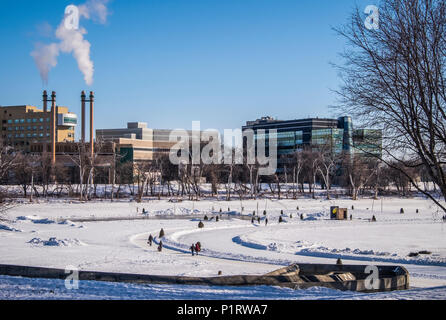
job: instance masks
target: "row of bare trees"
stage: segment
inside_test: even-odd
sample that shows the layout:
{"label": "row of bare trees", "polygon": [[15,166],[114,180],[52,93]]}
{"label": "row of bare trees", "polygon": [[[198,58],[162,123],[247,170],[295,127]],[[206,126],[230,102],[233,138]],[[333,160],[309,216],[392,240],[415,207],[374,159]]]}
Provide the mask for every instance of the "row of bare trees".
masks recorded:
{"label": "row of bare trees", "polygon": [[[171,164],[168,155],[160,155],[152,162],[139,163],[135,165],[135,181],[133,185],[134,194],[139,201],[143,196],[170,197],[175,196],[182,197],[186,196],[191,200],[198,199],[208,196],[215,197],[220,189],[226,200],[230,200],[234,197],[241,198],[259,198],[266,192],[278,198],[290,198],[295,199],[306,194],[315,198],[317,186],[325,190],[324,194],[327,199],[332,198],[333,185],[344,191],[355,200],[367,191],[377,198],[380,192],[396,192],[400,195],[407,195],[411,190],[411,184],[409,179],[398,171],[373,157],[361,154],[339,153],[334,153],[331,148],[326,147],[312,148],[297,151],[289,155],[282,157],[279,168],[275,174],[267,176],[259,175],[259,164],[182,164],[178,166]],[[413,169],[411,176],[414,181],[423,182],[422,172]],[[210,189],[204,188],[204,183],[209,183]],[[262,184],[268,186],[268,189],[262,188]]]}
{"label": "row of bare trees", "polygon": [[[112,200],[129,195],[139,202],[145,197],[187,197],[192,201],[208,196],[215,197],[221,192],[228,201],[234,198],[258,198],[266,193],[279,199],[284,198],[296,199],[301,196],[310,196],[315,198],[317,186],[324,190],[325,197],[329,199],[341,189],[354,199],[368,191],[376,197],[392,187],[401,195],[407,195],[411,190],[411,180],[393,167],[398,165],[389,166],[373,157],[347,153],[335,153],[330,146],[309,147],[282,157],[277,171],[274,175],[264,176],[259,174],[260,164],[236,164],[232,162],[225,164],[188,164],[172,165],[168,154],[159,154],[153,161],[127,162],[112,149],[104,156],[104,146],[97,144],[95,153],[92,157],[85,144],[77,143],[71,146],[70,152],[65,155],[69,166],[60,161],[53,167],[49,153],[36,154],[17,152],[10,147],[2,146],[0,157],[0,178],[5,189],[8,184],[20,185],[25,197],[42,197],[66,195],[84,200],[102,197]],[[428,174],[423,170],[413,169],[411,173],[412,181],[423,184],[426,191],[432,186]],[[204,187],[205,183],[209,184],[210,189]],[[332,185],[339,187],[334,192]]]}

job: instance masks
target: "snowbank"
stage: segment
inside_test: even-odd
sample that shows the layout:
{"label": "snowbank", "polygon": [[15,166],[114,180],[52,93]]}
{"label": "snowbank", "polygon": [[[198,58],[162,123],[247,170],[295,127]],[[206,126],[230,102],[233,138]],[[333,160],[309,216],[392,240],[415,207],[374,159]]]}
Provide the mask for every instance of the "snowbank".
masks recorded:
{"label": "snowbank", "polygon": [[0,224],[0,230],[15,232],[20,232],[22,231],[17,229],[7,226],[9,225],[4,224]]}
{"label": "snowbank", "polygon": [[52,247],[57,246],[55,247],[64,246],[80,246],[87,245],[77,239],[64,239],[60,240],[54,237],[52,237],[48,239],[50,240],[45,240],[38,238],[34,238],[27,242],[33,245],[40,246],[47,246]]}

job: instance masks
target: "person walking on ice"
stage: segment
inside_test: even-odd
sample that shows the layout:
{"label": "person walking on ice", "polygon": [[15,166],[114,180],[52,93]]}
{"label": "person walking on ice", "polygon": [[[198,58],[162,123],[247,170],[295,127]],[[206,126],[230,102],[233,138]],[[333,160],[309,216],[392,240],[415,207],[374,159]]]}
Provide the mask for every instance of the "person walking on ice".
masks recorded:
{"label": "person walking on ice", "polygon": [[191,250],[192,256],[194,256],[195,248],[194,244],[192,244],[190,248]]}
{"label": "person walking on ice", "polygon": [[199,254],[197,253],[201,251],[201,243],[199,242],[198,241],[195,245],[195,251],[197,256]]}
{"label": "person walking on ice", "polygon": [[158,251],[161,252],[163,247],[163,244],[161,240],[160,240],[158,248]]}
{"label": "person walking on ice", "polygon": [[150,233],[148,240],[147,244],[148,243],[151,247],[152,246],[153,238],[153,237]]}
{"label": "person walking on ice", "polygon": [[265,225],[266,227],[268,223],[268,219],[266,218],[265,218]]}

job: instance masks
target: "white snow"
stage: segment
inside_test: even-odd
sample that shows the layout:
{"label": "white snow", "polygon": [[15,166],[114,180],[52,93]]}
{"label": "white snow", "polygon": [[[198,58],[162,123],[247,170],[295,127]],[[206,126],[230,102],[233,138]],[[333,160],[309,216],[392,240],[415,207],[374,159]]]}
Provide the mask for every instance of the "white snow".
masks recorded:
{"label": "white snow", "polygon": [[0,230],[9,231],[16,232],[20,232],[20,230],[14,228],[9,226],[6,224],[0,224]]}
{"label": "white snow", "polygon": [[65,288],[64,280],[44,279],[29,279],[17,277],[0,276],[0,299],[31,300],[50,300],[54,299],[87,300],[123,300],[127,299],[136,300],[198,300],[202,299],[211,300],[293,300],[297,299],[304,300],[371,300],[375,299],[384,300],[446,300],[446,287],[421,288],[404,291],[387,292],[371,294],[348,292],[316,287],[305,290],[294,290],[285,288],[265,286],[235,287],[217,287],[170,285],[139,285],[122,283],[87,281],[80,281],[78,289],[69,290]]}
{"label": "white snow", "polygon": [[[382,299],[416,299],[446,297],[446,232],[441,212],[429,201],[421,197],[406,199],[386,198],[382,200],[363,199],[355,201],[346,199],[326,200],[317,199],[249,200],[220,201],[204,200],[197,202],[186,201],[175,203],[164,200],[152,200],[137,204],[128,200],[85,202],[64,200],[42,201],[38,203],[23,203],[7,211],[7,223],[0,224],[0,263],[62,268],[75,266],[83,270],[123,272],[165,275],[216,276],[220,270],[224,275],[239,274],[262,274],[292,263],[333,263],[340,257],[344,264],[401,264],[410,271],[411,290],[376,295],[341,292],[317,288],[299,291],[270,287],[240,288],[222,288],[167,286],[136,286],[125,284],[82,282],[80,289],[68,292],[57,280],[0,277],[0,298],[30,299],[39,298],[93,299],[99,297],[106,299],[128,298],[135,299],[152,297],[161,299],[170,295],[179,299],[223,299],[227,298],[268,299]],[[195,219],[143,220],[128,220],[73,223],[70,219],[90,217],[105,217],[124,218],[141,216],[143,208],[151,215],[196,215]],[[348,208],[353,217],[352,221],[333,221],[329,219],[329,208],[333,205]],[[198,229],[198,222],[211,213],[219,213],[220,207],[224,213],[229,207],[234,216],[232,220],[204,221],[204,229]],[[259,208],[261,223],[237,219],[237,213],[250,214]],[[203,249],[199,256],[192,257],[189,247],[199,240]],[[162,227],[165,232],[163,252],[157,252],[158,234]],[[155,237],[155,244],[150,248],[146,241],[150,233]],[[409,253],[427,251],[432,253],[409,257]],[[34,289],[41,287],[43,293],[39,296]],[[285,222],[278,223],[282,211]],[[269,221],[265,227],[264,210]],[[369,222],[374,214],[378,222]],[[400,208],[404,208],[405,214],[400,214]]]}
{"label": "white snow", "polygon": [[38,246],[48,246],[52,247],[61,246],[76,246],[87,245],[77,239],[58,239],[54,237],[52,237],[47,240],[44,240],[39,238],[35,238],[31,239],[28,243]]}

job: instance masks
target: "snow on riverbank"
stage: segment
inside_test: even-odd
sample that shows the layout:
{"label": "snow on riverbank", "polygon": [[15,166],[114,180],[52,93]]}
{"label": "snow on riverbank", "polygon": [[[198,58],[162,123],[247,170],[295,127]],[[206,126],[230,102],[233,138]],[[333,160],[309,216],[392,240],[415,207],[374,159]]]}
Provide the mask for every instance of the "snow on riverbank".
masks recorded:
{"label": "snow on riverbank", "polygon": [[35,300],[51,299],[90,300],[123,300],[127,299],[138,300],[240,300],[248,299],[253,300],[334,300],[371,300],[375,299],[402,300],[446,300],[446,287],[437,287],[425,289],[413,289],[406,291],[399,291],[368,294],[353,292],[348,292],[316,287],[305,290],[295,290],[284,288],[267,286],[233,287],[216,287],[172,285],[138,285],[122,283],[87,281],[80,281],[78,290],[66,290],[63,280],[47,279],[31,279],[15,277],[0,276],[0,299]]}
{"label": "snow on riverbank", "polygon": [[[345,222],[346,225],[333,225],[331,221],[321,222],[316,225],[306,224],[282,225],[272,229],[264,229],[240,236],[232,240],[246,247],[300,255],[323,257],[335,259],[339,258],[362,261],[378,261],[383,262],[446,266],[446,247],[444,239],[446,232],[443,223],[411,223],[405,222],[388,224],[384,223],[378,224],[374,223],[350,222]],[[413,257],[408,256],[413,252],[417,253],[427,251],[427,254],[419,254]]]}
{"label": "snow on riverbank", "polygon": [[5,224],[0,224],[0,230],[7,231],[16,232],[20,232],[20,230],[16,229]]}
{"label": "snow on riverbank", "polygon": [[[207,200],[196,202],[184,201],[176,204],[165,200],[153,200],[138,204],[126,201],[85,203],[65,201],[55,201],[18,205],[7,211],[7,220],[0,229],[0,263],[61,268],[72,265],[84,270],[167,275],[200,276],[216,276],[220,270],[224,275],[245,274],[263,274],[292,263],[333,263],[340,256],[345,264],[401,264],[409,270],[412,285],[416,287],[433,288],[413,293],[413,299],[431,294],[441,295],[446,285],[446,258],[445,225],[430,201],[421,198],[411,199],[383,199],[381,213],[381,202],[368,199],[353,201],[344,199],[327,201],[318,199],[280,200],[215,201]],[[161,296],[170,292],[183,298],[200,296],[201,291],[204,298],[224,297],[227,290],[237,296],[255,299],[256,294],[250,295],[246,288],[214,290],[207,288],[184,289],[179,286],[152,287],[147,292],[158,291]],[[136,220],[72,223],[69,218],[96,217],[140,217],[144,208],[151,215],[197,215],[191,220]],[[257,294],[267,294],[267,298],[275,298],[336,297],[336,294],[318,291],[314,296],[309,290],[304,294],[289,293],[279,288],[258,288]],[[89,288],[93,290],[107,290],[105,297],[113,299],[125,294],[125,285],[112,284],[113,290],[106,284],[92,284]],[[333,204],[348,208],[353,219],[346,221],[331,221],[327,213]],[[234,214],[231,220],[203,221],[204,229],[198,229],[198,222],[211,212],[219,213],[220,209],[224,212],[229,209]],[[157,236],[161,228],[165,230],[164,251],[158,252],[155,245],[151,247],[147,245],[147,235]],[[0,288],[5,287],[13,297],[17,293],[14,284],[17,279],[0,278]],[[252,214],[257,208],[261,218],[260,223],[237,219],[237,213]],[[202,242],[203,251],[199,256],[192,257],[189,250],[191,243]],[[72,294],[60,291],[54,296],[61,298],[74,298]],[[409,257],[410,252],[428,251],[432,254],[421,254],[416,257]],[[348,298],[371,298],[363,295],[356,296],[349,292]],[[282,211],[286,223],[277,223]],[[32,298],[32,294],[24,290],[24,297]],[[374,214],[378,222],[368,222]],[[132,293],[129,297],[138,298],[138,293]],[[89,299],[89,292],[80,295]],[[399,214],[402,206],[406,214]],[[266,216],[270,222],[265,226]],[[44,286],[44,281],[35,284]]]}
{"label": "snow on riverbank", "polygon": [[45,240],[38,238],[34,238],[27,242],[35,246],[47,246],[51,247],[66,246],[80,246],[87,245],[81,241],[77,239],[58,239],[54,237],[52,237],[47,240]]}

